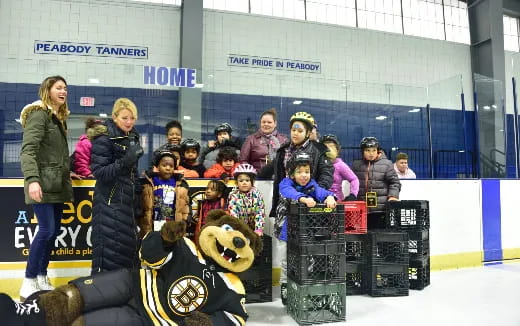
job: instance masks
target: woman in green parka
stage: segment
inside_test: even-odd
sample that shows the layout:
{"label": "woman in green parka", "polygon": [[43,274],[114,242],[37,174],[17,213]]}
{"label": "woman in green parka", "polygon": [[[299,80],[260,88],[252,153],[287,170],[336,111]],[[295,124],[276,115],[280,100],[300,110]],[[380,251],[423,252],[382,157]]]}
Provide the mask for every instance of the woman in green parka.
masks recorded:
{"label": "woman in green parka", "polygon": [[20,118],[23,129],[23,139],[20,156],[22,170],[24,177],[25,204],[32,204],[34,212],[37,217],[39,229],[31,245],[23,283],[19,293],[22,301],[36,291],[54,289],[48,279],[47,272],[50,256],[56,238],[60,231],[64,202],[72,201],[72,190],[69,167],[69,153],[66,134],[67,130],[66,120],[70,112],[67,105],[67,84],[64,78],[60,76],[52,76],[46,78],[40,86],[39,91],[40,100],[27,105],[22,110]]}

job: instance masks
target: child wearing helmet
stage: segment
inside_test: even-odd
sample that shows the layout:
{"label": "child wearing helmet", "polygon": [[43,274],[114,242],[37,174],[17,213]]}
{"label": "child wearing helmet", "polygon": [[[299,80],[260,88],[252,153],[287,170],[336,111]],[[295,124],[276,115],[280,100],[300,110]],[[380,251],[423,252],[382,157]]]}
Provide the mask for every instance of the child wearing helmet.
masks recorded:
{"label": "child wearing helmet", "polygon": [[241,163],[234,171],[233,175],[237,185],[230,193],[228,199],[228,210],[230,215],[242,220],[249,225],[252,230],[260,236],[263,235],[265,220],[265,203],[261,194],[254,186],[254,183],[257,173],[254,167],[247,163]]}
{"label": "child wearing helmet", "polygon": [[[339,156],[341,147],[338,139],[334,134],[323,135],[320,142],[329,148],[327,155],[332,161],[334,168],[333,183],[330,189],[339,200],[352,201],[356,201],[359,190],[359,180],[352,170],[350,168]],[[344,180],[348,181],[350,186],[349,195],[345,197],[343,193],[342,184]]]}
{"label": "child wearing helmet", "polygon": [[187,184],[182,180],[181,176],[175,173],[179,160],[171,151],[163,151],[156,156],[154,166],[158,171],[150,176],[145,175],[146,181],[143,186],[141,198],[143,212],[143,216],[137,220],[140,228],[140,238],[144,237],[147,232],[160,230],[162,224],[169,220],[186,220],[189,212],[188,201],[189,203]]}
{"label": "child wearing helmet", "polygon": [[357,199],[366,201],[368,209],[367,225],[368,229],[385,228],[384,218],[385,210],[385,203],[388,201],[398,200],[401,184],[391,161],[387,159],[376,137],[365,137],[361,140],[360,147],[363,159],[359,160],[354,160],[352,169],[360,181],[360,187]]}
{"label": "child wearing helmet", "polygon": [[203,164],[198,163],[198,159],[200,151],[200,144],[196,140],[192,139],[184,139],[181,144],[181,163],[180,165],[186,169],[196,171],[199,177],[203,179],[205,170]]}
{"label": "child wearing helmet", "polygon": [[304,112],[295,112],[290,119],[290,142],[281,146],[276,155],[274,162],[273,204],[269,216],[276,216],[276,208],[278,204],[279,194],[279,184],[286,175],[286,164],[295,152],[305,152],[309,154],[311,158],[311,167],[312,173],[311,178],[315,180],[321,188],[329,189],[333,182],[333,177],[334,169],[330,159],[327,158],[326,153],[329,150],[324,146],[309,139],[312,130],[315,123],[314,119],[311,114]]}
{"label": "child wearing helmet", "polygon": [[221,148],[226,147],[231,147],[235,149],[237,153],[237,158],[240,154],[240,149],[242,145],[239,139],[232,136],[232,126],[228,123],[223,123],[216,126],[214,130],[215,140],[208,141],[207,147],[203,150],[200,156],[200,161],[204,166],[204,168],[208,169],[216,163],[216,159],[219,152]]}
{"label": "child wearing helmet", "polygon": [[279,187],[281,197],[277,209],[277,213],[275,221],[276,230],[275,235],[278,239],[280,260],[281,264],[281,273],[280,277],[282,302],[285,306],[287,298],[287,252],[286,248],[287,236],[287,212],[291,201],[296,201],[304,204],[308,207],[314,207],[318,202],[325,203],[328,208],[336,208],[336,198],[334,193],[319,186],[319,184],[311,177],[312,173],[312,158],[307,152],[299,152],[294,154],[287,164],[287,176],[281,182]]}

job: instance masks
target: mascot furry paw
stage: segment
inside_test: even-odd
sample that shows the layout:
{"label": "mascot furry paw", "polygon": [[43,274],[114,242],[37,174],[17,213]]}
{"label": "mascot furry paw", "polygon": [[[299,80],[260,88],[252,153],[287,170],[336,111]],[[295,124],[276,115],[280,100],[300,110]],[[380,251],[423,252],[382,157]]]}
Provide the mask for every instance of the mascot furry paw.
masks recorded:
{"label": "mascot furry paw", "polygon": [[52,325],[95,326],[170,325],[202,326],[207,325],[244,325],[248,317],[245,308],[245,290],[240,280],[235,274],[248,269],[262,249],[262,243],[259,237],[243,222],[228,215],[222,210],[214,210],[207,215],[207,223],[200,233],[198,246],[184,236],[186,225],[184,221],[170,221],[164,224],[160,232],[150,232],[143,239],[140,254],[143,265],[148,267],[137,270],[121,270],[99,273],[92,276],[77,279],[64,286],[21,303],[15,303],[6,295],[0,293],[0,316],[6,316],[8,325]]}

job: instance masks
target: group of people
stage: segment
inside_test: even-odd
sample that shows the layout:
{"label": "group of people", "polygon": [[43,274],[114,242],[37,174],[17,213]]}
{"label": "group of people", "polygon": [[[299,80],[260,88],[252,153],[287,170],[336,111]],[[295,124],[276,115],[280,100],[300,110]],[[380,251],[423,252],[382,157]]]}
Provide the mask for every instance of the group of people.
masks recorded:
{"label": "group of people", "polygon": [[[333,209],[337,201],[352,200],[366,201],[369,208],[368,228],[381,227],[385,201],[398,199],[401,186],[398,173],[410,178],[412,172],[405,163],[399,163],[399,159],[407,161],[407,157],[400,157],[395,165],[385,157],[377,138],[365,136],[360,143],[361,159],[354,161],[351,169],[339,156],[341,145],[336,135],[325,135],[318,140],[316,123],[312,115],[306,112],[295,112],[289,120],[290,138],[277,132],[277,116],[274,108],[263,112],[260,117],[260,128],[242,143],[232,135],[232,127],[227,123],[219,124],[214,131],[215,139],[204,148],[195,139],[182,139],[182,125],[177,121],[171,121],[166,126],[167,143],[154,150],[149,170],[140,173],[137,168],[139,159],[143,154],[139,135],[135,128],[138,112],[136,105],[128,98],[119,98],[114,102],[111,119],[104,121],[89,119],[86,124],[86,135],[81,137],[76,147],[71,165],[67,143],[67,118],[70,113],[67,104],[67,83],[62,76],[51,76],[43,81],[39,89],[40,100],[24,107],[21,114],[21,122],[24,129],[21,153],[21,164],[24,176],[26,203],[32,205],[37,216],[39,229],[31,245],[25,276],[20,292],[22,300],[38,290],[49,290],[53,288],[47,276],[47,268],[52,248],[60,227],[64,202],[72,201],[71,171],[79,177],[96,178],[92,216],[92,274],[125,268],[139,268],[139,242],[150,230],[158,230],[165,220],[187,221],[192,230],[191,235],[195,241],[209,211],[223,208],[232,216],[245,221],[256,234],[263,235],[266,214],[263,196],[254,186],[256,178],[274,178],[272,208],[268,216],[275,217],[275,235],[281,248],[287,240],[287,208],[290,201],[297,201],[309,207],[322,203]],[[196,213],[192,216],[186,178],[209,178],[204,199],[200,202]],[[286,258],[282,256],[282,302],[286,303]],[[350,183],[349,194],[343,194],[342,184],[345,179]],[[236,185],[230,192],[225,183],[234,178]]]}

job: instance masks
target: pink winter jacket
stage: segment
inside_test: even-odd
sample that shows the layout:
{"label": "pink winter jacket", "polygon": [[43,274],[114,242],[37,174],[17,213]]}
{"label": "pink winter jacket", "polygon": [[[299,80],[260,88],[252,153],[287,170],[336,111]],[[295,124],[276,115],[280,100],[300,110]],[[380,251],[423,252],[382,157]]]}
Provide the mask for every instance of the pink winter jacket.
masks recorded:
{"label": "pink winter jacket", "polygon": [[93,175],[90,169],[91,157],[91,152],[92,144],[88,138],[85,134],[80,136],[79,140],[76,145],[75,149],[74,160],[74,171],[75,173],[84,177],[87,177]]}

